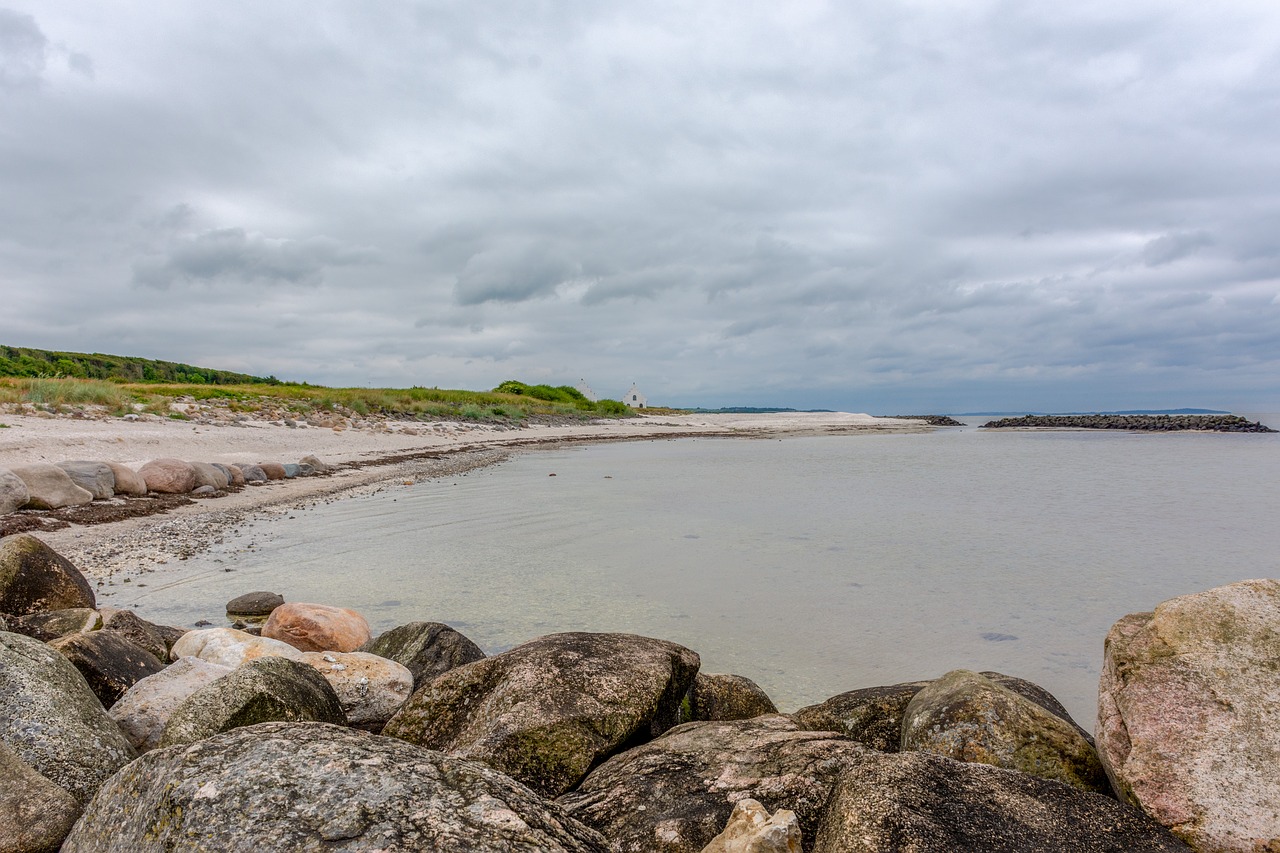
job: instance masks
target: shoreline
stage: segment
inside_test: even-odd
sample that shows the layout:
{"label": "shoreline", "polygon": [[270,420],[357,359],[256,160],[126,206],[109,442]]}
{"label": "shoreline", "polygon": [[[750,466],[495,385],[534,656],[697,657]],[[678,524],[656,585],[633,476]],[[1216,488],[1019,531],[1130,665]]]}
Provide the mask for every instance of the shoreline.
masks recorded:
{"label": "shoreline", "polygon": [[[29,531],[69,559],[92,581],[144,574],[206,550],[225,534],[258,519],[321,502],[335,501],[399,484],[456,475],[499,463],[518,453],[569,445],[690,438],[777,438],[829,435],[927,433],[935,429],[921,422],[851,413],[779,413],[767,414],[659,415],[558,426],[497,427],[485,424],[376,422],[368,428],[337,430],[269,422],[203,424],[157,419],[139,422],[113,418],[4,416],[5,429],[0,429],[0,469],[28,463],[86,459],[119,462],[133,466],[165,456],[201,461],[235,463],[244,459],[291,461],[313,453],[334,469],[325,475],[276,481],[261,487],[244,487],[215,498],[181,501],[175,506],[141,508],[109,521],[82,523],[66,512],[69,527]],[[119,497],[93,505],[124,505],[128,501]]]}

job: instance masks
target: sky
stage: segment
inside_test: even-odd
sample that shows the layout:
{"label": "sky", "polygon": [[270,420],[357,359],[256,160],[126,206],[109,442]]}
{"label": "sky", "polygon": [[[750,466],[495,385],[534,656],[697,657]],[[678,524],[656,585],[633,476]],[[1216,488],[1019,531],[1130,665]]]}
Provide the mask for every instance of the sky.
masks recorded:
{"label": "sky", "polygon": [[92,2],[0,0],[0,344],[156,358],[329,385],[490,389],[505,380],[590,386],[617,399],[635,382],[654,404],[784,406],[892,413],[1202,406],[1248,412],[1280,412],[1280,4],[1270,0],[1075,2],[755,2],[537,2]]}

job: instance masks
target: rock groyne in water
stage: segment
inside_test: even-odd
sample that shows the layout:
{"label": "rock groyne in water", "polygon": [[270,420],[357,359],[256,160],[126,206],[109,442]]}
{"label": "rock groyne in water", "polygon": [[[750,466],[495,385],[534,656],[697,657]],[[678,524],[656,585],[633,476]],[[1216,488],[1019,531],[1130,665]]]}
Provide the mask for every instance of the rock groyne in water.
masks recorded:
{"label": "rock groyne in water", "polygon": [[1012,428],[1049,428],[1148,431],[1203,431],[1245,433],[1271,433],[1276,431],[1258,422],[1251,422],[1237,415],[1141,415],[1082,414],[1078,415],[1031,415],[999,419],[982,424],[983,429]]}

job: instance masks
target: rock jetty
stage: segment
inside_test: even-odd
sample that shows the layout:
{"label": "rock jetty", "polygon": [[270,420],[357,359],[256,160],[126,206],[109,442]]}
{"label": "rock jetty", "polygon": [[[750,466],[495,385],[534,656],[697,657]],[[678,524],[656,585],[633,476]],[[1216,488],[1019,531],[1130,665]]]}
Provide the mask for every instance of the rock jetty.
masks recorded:
{"label": "rock jetty", "polygon": [[1082,414],[1078,415],[1028,415],[991,421],[981,425],[985,429],[1016,428],[1045,428],[1144,431],[1201,431],[1247,433],[1272,433],[1277,431],[1257,422],[1251,422],[1239,415],[1143,415]]}
{"label": "rock jetty", "polygon": [[1118,621],[1107,638],[1096,743],[1043,687],[1003,673],[956,670],[939,678],[851,689],[793,714],[779,713],[762,689],[746,676],[701,672],[698,653],[675,643],[627,634],[574,632],[546,635],[490,657],[450,626],[423,620],[369,638],[364,619],[355,611],[257,592],[235,598],[226,609],[280,613],[275,639],[225,627],[191,630],[154,624],[79,596],[78,568],[20,535],[0,539],[0,688],[0,851],[7,853],[173,850],[572,851],[576,853],[875,853],[879,851],[1259,851],[1280,849],[1280,715],[1274,665],[1280,657],[1280,580],[1252,580],[1176,599]]}

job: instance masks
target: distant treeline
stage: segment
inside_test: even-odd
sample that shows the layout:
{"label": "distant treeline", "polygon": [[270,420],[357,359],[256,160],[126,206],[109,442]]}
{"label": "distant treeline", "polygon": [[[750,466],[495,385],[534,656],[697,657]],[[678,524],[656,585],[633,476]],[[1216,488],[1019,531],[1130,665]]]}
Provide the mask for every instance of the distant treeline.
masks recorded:
{"label": "distant treeline", "polygon": [[275,376],[262,377],[171,362],[95,353],[91,354],[53,351],[0,345],[0,377],[65,377],[114,381],[225,385],[234,384],[283,384]]}

